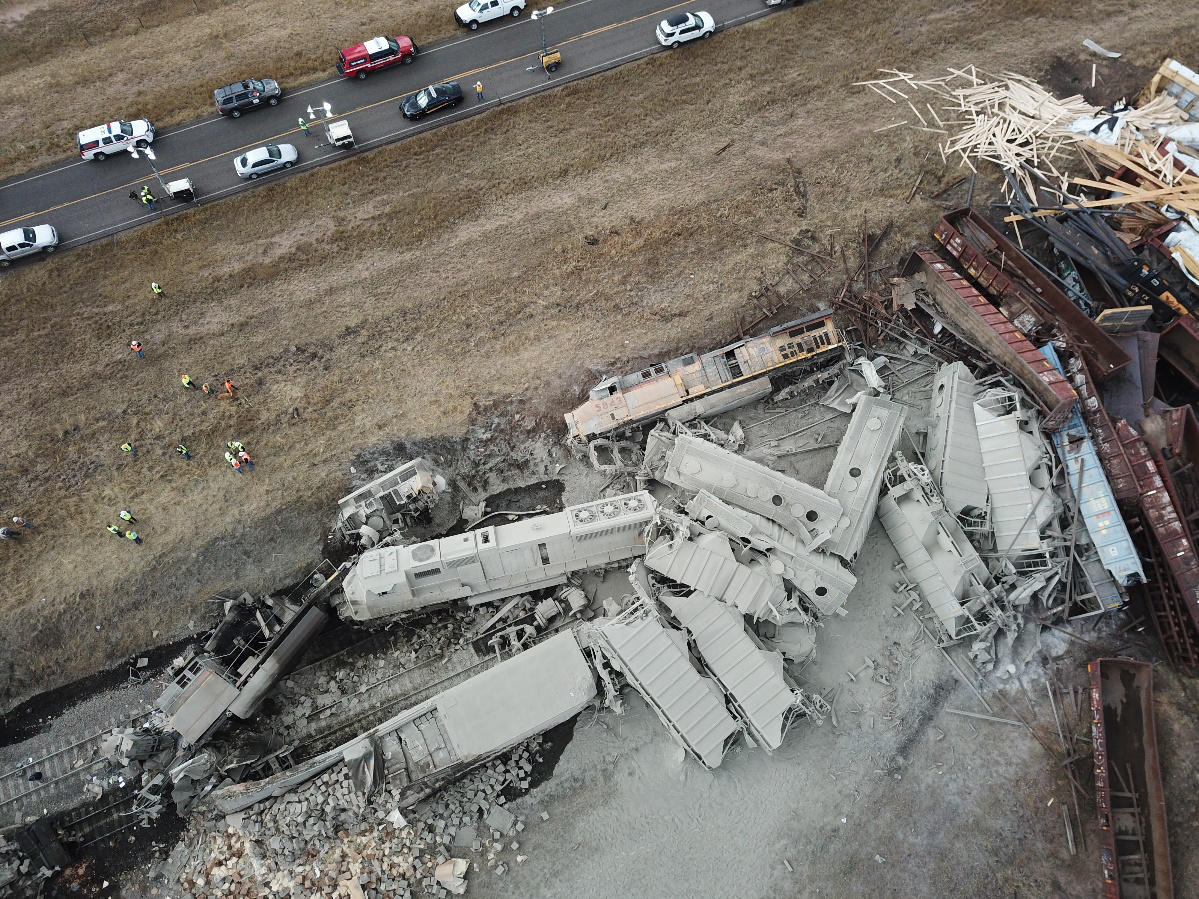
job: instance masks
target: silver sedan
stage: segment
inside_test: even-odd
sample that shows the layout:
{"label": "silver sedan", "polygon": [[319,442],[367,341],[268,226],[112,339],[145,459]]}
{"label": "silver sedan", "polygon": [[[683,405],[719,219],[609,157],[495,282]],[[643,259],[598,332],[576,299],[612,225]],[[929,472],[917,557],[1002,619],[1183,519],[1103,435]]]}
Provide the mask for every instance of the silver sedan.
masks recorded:
{"label": "silver sedan", "polygon": [[290,144],[272,144],[250,150],[235,160],[235,169],[241,178],[256,179],[259,175],[292,167],[298,159],[298,152],[295,146]]}

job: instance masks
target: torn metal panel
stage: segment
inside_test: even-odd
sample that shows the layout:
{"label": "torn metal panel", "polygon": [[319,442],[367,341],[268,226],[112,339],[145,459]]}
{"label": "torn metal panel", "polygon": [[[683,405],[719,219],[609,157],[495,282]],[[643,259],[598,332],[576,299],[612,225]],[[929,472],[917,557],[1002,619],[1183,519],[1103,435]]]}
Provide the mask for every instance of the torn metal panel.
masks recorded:
{"label": "torn metal panel", "polygon": [[862,546],[873,519],[885,470],[901,436],[906,412],[905,408],[882,397],[862,396],[858,402],[825,484],[823,491],[842,506],[843,514],[832,531],[830,540],[821,548],[852,563]]}
{"label": "torn metal panel", "polygon": [[786,598],[785,589],[780,579],[759,562],[744,564],[736,559],[726,536],[719,533],[706,533],[692,539],[662,537],[651,546],[644,559],[645,566],[671,580],[716,597],[754,618],[769,617],[775,619]]}
{"label": "torn metal panel", "polygon": [[1174,895],[1164,790],[1156,732],[1151,664],[1132,660],[1099,658],[1088,664],[1097,809],[1100,827],[1100,849],[1103,878],[1101,895],[1106,899],[1171,899]]}
{"label": "torn metal panel", "polygon": [[344,591],[334,604],[340,616],[361,622],[381,619],[460,601],[473,605],[563,583],[572,572],[628,560],[645,552],[645,531],[655,512],[656,502],[648,492],[642,491],[569,507],[562,512],[528,518],[505,525],[493,526],[410,546],[390,546],[364,552],[346,579]]}
{"label": "torn metal panel", "polygon": [[745,631],[744,620],[733,608],[700,591],[684,596],[662,594],[662,600],[691,636],[703,662],[730,698],[734,709],[754,740],[769,752],[781,746],[789,711],[793,710],[795,697],[782,677],[782,658],[775,653],[763,651]]}
{"label": "torn metal panel", "polygon": [[982,394],[974,406],[979,441],[983,456],[983,472],[990,498],[990,524],[994,534],[997,551],[1001,557],[1014,557],[1043,550],[1034,509],[1038,500],[1029,478],[1029,468],[1024,448],[1021,428],[1023,423],[1018,396],[1014,391],[1001,388],[992,388]]}
{"label": "torn metal panel", "polygon": [[226,615],[205,644],[164,691],[156,705],[168,715],[167,727],[179,733],[187,743],[195,744],[206,738],[230,713],[244,719],[252,716],[269,691],[288,671],[329,620],[322,602],[327,593],[340,587],[344,569],[337,569],[328,577],[322,569],[332,567],[325,563],[313,573],[306,597],[298,603],[286,597],[267,597],[258,602],[248,593],[227,605]]}
{"label": "torn metal panel", "polygon": [[247,720],[255,711],[268,692],[293,666],[313,639],[322,632],[329,619],[328,614],[320,607],[314,605],[294,616],[288,623],[285,633],[241,686],[239,695],[229,708],[230,713]]}
{"label": "torn metal panel", "polygon": [[942,493],[947,507],[956,515],[967,509],[986,510],[988,497],[986,481],[981,477],[983,462],[974,410],[978,389],[973,375],[964,363],[956,362],[941,366],[936,375],[932,397],[932,424],[929,428],[925,455],[931,472]]}
{"label": "torn metal panel", "polygon": [[[1138,553],[1118,508],[1114,494],[1104,474],[1098,454],[1077,407],[1065,425],[1052,435],[1054,446],[1066,470],[1066,482],[1078,505],[1079,514],[1104,566],[1121,586],[1126,586],[1146,580]],[[1061,362],[1052,346],[1048,345],[1041,350],[1056,368],[1063,370]]]}
{"label": "torn metal panel", "polygon": [[945,510],[928,473],[923,467],[908,463],[901,453],[895,453],[896,463],[887,473],[888,488],[879,503],[878,516],[908,572],[936,617],[942,631],[951,640],[978,633],[982,628],[975,615],[989,605],[993,586],[990,575],[954,517]]}
{"label": "torn metal panel", "polygon": [[1176,506],[1182,514],[1193,540],[1199,531],[1199,422],[1191,406],[1166,409],[1142,421],[1145,437],[1159,463]]}
{"label": "torn metal panel", "polygon": [[[1137,364],[1130,366],[1102,385],[1103,404],[1109,415],[1135,422],[1145,415],[1145,404],[1148,399],[1145,394],[1144,371],[1144,361],[1140,355],[1141,347],[1136,334],[1128,334],[1120,338],[1124,345],[1129,347],[1137,356]],[[1156,364],[1156,352],[1151,359]]]}
{"label": "torn metal panel", "polygon": [[933,299],[941,313],[1018,380],[1020,384],[1045,412],[1042,428],[1050,432],[1060,426],[1078,398],[1069,384],[1040,354],[1032,343],[996,308],[947,263],[928,250],[916,250],[904,265],[902,273],[917,279]]}
{"label": "torn metal panel", "polygon": [[1115,428],[1104,404],[1099,401],[1097,390],[1086,369],[1073,357],[1069,357],[1066,372],[1079,397],[1079,406],[1110,484],[1115,499],[1123,506],[1135,506],[1139,498],[1139,488],[1130,463],[1122,444],[1116,435]]}
{"label": "torn metal panel", "polygon": [[[708,442],[682,433],[673,438],[673,446],[663,462],[654,469],[655,476],[669,484],[689,490],[706,490],[722,500],[769,518],[791,531],[809,548],[814,548],[826,541],[842,515],[841,504],[820,490]],[[657,438],[668,445],[670,438],[659,433]],[[647,447],[647,462],[652,463],[651,449]]]}
{"label": "torn metal panel", "polygon": [[705,491],[701,491],[688,503],[687,510],[690,517],[710,529],[718,529],[738,538],[753,548],[765,553],[772,563],[772,570],[786,579],[803,593],[808,602],[823,615],[833,614],[842,608],[856,584],[856,576],[837,559],[818,550],[807,550],[795,536],[770,519],[734,507],[721,501]]}
{"label": "torn metal panel", "polygon": [[596,630],[604,653],[655,710],[662,722],[701,763],[710,768],[719,766],[729,739],[741,729],[727,711],[720,690],[692,666],[680,632],[665,628],[655,614],[637,606],[618,617],[597,626]]}
{"label": "torn metal panel", "polygon": [[1116,582],[1096,553],[1087,553],[1081,560],[1077,573],[1085,583],[1084,589],[1075,589],[1074,601],[1080,603],[1085,595],[1094,596],[1092,606],[1097,612],[1121,607],[1125,601],[1125,597],[1118,587]]}

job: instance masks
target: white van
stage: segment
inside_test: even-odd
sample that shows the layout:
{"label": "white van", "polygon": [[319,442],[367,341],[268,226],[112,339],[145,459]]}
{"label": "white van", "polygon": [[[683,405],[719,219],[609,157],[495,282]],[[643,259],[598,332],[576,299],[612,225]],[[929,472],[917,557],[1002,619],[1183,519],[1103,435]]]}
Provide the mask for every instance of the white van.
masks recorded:
{"label": "white van", "polygon": [[59,235],[54,227],[46,224],[29,227],[23,227],[0,233],[0,267],[7,266],[14,260],[42,251],[49,253],[53,251],[59,242]]}
{"label": "white van", "polygon": [[130,122],[118,121],[80,131],[77,136],[80,154],[83,159],[101,160],[109,156],[126,151],[129,146],[145,147],[155,139],[155,129],[150,121],[142,119]]}

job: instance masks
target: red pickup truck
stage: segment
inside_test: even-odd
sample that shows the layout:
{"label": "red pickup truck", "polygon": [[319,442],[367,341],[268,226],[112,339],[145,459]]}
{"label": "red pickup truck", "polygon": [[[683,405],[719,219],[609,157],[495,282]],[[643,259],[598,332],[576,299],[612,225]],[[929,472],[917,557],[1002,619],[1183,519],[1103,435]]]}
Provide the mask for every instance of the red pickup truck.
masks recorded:
{"label": "red pickup truck", "polygon": [[414,42],[407,36],[390,37],[377,37],[338,52],[339,60],[336,67],[339,74],[344,77],[356,77],[364,80],[369,73],[399,63],[407,64],[412,62],[418,50]]}

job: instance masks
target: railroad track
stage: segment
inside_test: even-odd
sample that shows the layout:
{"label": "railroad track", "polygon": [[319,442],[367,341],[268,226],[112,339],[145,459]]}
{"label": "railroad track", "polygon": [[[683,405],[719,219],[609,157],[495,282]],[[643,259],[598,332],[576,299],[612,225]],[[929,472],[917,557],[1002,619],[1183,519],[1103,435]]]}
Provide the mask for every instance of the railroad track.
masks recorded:
{"label": "railroad track", "polygon": [[[490,656],[418,688],[373,704],[369,710],[358,713],[311,737],[293,753],[294,764],[299,764],[351,739],[385,720],[392,709],[414,706],[459,683],[495,665],[497,660]],[[372,690],[390,683],[399,677],[428,669],[447,660],[444,655],[412,667],[374,684],[364,692],[345,697],[319,711],[331,709],[344,704],[350,699],[360,699]]]}
{"label": "railroad track", "polygon": [[[149,715],[143,714],[130,719],[115,719],[102,730],[81,739],[69,738],[64,741],[50,741],[33,754],[17,768],[0,774],[0,821],[19,821],[30,815],[41,817],[44,810],[54,810],[77,802],[65,802],[82,798],[81,771],[89,764],[100,759],[100,746],[116,727],[135,727]],[[42,777],[38,780],[30,780],[30,776],[39,771]]]}
{"label": "railroad track", "polygon": [[[289,767],[300,764],[350,740],[394,714],[396,709],[412,707],[488,669],[502,660],[500,656],[471,650],[477,660],[439,679],[373,703],[367,711],[361,711],[308,738],[291,753]],[[313,715],[346,706],[349,700],[361,701],[365,697],[401,678],[408,678],[443,664],[454,657],[452,653],[437,657],[390,675],[356,693],[341,697],[336,701],[314,711]],[[538,636],[537,643],[575,625],[574,619],[564,619]],[[457,652],[464,653],[465,647]]]}
{"label": "railroad track", "polygon": [[63,841],[83,847],[95,844],[140,823],[142,817],[133,809],[138,792],[132,783],[125,791],[93,807],[81,809],[64,815],[57,820],[56,825]]}

